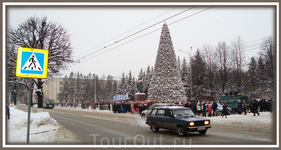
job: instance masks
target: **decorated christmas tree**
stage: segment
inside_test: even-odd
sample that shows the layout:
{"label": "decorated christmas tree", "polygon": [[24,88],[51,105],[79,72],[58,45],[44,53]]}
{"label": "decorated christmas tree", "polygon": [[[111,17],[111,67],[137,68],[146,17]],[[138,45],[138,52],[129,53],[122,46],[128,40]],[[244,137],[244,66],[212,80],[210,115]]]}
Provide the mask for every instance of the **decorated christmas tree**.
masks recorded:
{"label": "decorated christmas tree", "polygon": [[185,92],[181,78],[179,69],[177,66],[177,61],[174,50],[170,34],[168,27],[166,23],[164,23],[162,29],[156,60],[153,73],[152,78],[150,82],[150,87],[148,93],[148,99],[151,100],[184,100],[186,99]]}

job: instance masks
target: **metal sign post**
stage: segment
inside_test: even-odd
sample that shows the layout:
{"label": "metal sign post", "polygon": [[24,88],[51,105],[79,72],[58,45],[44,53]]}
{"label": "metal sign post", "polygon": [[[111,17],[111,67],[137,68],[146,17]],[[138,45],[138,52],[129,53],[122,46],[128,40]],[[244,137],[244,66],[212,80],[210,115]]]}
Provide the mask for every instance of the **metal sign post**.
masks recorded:
{"label": "metal sign post", "polygon": [[39,49],[27,48],[19,47],[17,51],[17,55],[16,72],[16,76],[19,77],[30,78],[29,81],[29,93],[28,108],[27,127],[27,144],[29,144],[30,126],[30,122],[31,106],[32,102],[33,86],[33,78],[47,78],[48,62],[48,50]]}
{"label": "metal sign post", "polygon": [[28,116],[27,120],[28,118],[27,123],[27,144],[29,144],[29,140],[30,126],[30,118],[31,108],[32,100],[32,96],[33,86],[32,88],[33,84],[33,80],[31,77],[29,80],[29,93],[28,108]]}

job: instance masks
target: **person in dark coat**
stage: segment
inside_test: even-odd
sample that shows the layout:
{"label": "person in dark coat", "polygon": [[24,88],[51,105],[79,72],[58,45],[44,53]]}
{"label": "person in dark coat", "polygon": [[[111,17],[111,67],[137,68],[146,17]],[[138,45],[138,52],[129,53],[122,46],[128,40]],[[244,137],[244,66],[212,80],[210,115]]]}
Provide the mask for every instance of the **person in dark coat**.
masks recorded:
{"label": "person in dark coat", "polygon": [[114,113],[118,112],[117,111],[117,106],[115,102],[114,101],[113,108]]}
{"label": "person in dark coat", "polygon": [[212,105],[213,114],[213,118],[215,116],[217,116],[217,102],[215,100]]}
{"label": "person in dark coat", "polygon": [[139,112],[140,116],[141,114],[144,109],[144,105],[142,103],[139,107]]}
{"label": "person in dark coat", "polygon": [[193,101],[189,106],[193,113],[196,114],[196,107]]}
{"label": "person in dark coat", "polygon": [[8,104],[6,107],[7,107],[6,110],[7,108],[6,112],[7,114],[7,118],[10,119],[10,112]]}
{"label": "person in dark coat", "polygon": [[239,100],[237,108],[238,110],[238,114],[241,115],[242,113],[242,104],[240,100]]}
{"label": "person in dark coat", "polygon": [[259,116],[260,115],[258,111],[258,103],[255,99],[253,102],[253,111],[254,115],[252,116],[255,116],[256,112]]}
{"label": "person in dark coat", "polygon": [[223,117],[224,115],[226,119],[227,117],[227,103],[224,103],[222,111],[222,119]]}
{"label": "person in dark coat", "polygon": [[106,103],[108,104],[108,108],[110,112],[110,103]]}
{"label": "person in dark coat", "polygon": [[205,117],[206,117],[206,105],[207,105],[205,101],[204,100],[203,105],[202,116]]}

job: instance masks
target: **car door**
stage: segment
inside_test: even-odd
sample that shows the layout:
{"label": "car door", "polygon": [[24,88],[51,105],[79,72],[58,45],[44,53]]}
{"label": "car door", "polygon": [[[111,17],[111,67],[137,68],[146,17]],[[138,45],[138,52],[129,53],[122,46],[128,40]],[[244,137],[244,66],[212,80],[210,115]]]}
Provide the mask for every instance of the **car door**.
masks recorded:
{"label": "car door", "polygon": [[166,108],[164,117],[163,122],[163,128],[168,129],[173,129],[173,127],[174,117],[171,117],[175,115],[173,115],[173,111],[171,109],[167,109]]}
{"label": "car door", "polygon": [[163,128],[163,122],[164,118],[165,110],[161,109],[158,109],[156,115],[155,114],[155,119],[154,119],[157,126],[157,127],[162,128]]}

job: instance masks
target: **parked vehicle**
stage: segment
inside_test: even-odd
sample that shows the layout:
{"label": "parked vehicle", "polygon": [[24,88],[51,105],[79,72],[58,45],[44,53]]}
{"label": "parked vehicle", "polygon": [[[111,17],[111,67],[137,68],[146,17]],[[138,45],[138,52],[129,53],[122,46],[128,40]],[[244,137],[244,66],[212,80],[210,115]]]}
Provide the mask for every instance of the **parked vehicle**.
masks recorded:
{"label": "parked vehicle", "polygon": [[238,111],[237,109],[238,103],[240,100],[242,103],[244,99],[247,105],[248,108],[249,106],[249,100],[248,96],[238,93],[237,95],[229,95],[220,97],[217,101],[217,102],[222,104],[227,103],[227,107],[231,108],[232,109],[232,113],[236,113]]}
{"label": "parked vehicle", "polygon": [[158,132],[161,128],[170,130],[176,132],[181,136],[185,136],[187,132],[199,132],[199,134],[204,135],[211,126],[210,124],[210,120],[205,118],[195,117],[195,116],[191,109],[186,107],[170,106],[166,106],[164,107],[157,107],[153,108],[150,114],[147,118],[146,124],[148,124],[153,132]]}
{"label": "parked vehicle", "polygon": [[44,100],[43,103],[43,108],[48,108],[53,109],[54,107],[54,103],[55,105],[54,100],[48,99],[46,100]]}
{"label": "parked vehicle", "polygon": [[172,103],[156,103],[152,105],[145,110],[143,112],[142,110],[141,117],[145,119],[146,117],[147,119],[147,117],[150,113],[153,108],[156,107],[171,106],[176,106],[176,104]]}
{"label": "parked vehicle", "polygon": [[[218,115],[221,116],[222,115],[223,105],[219,103],[217,103],[218,107],[217,106]],[[232,113],[232,109],[229,107],[227,107],[227,115],[230,115]]]}

